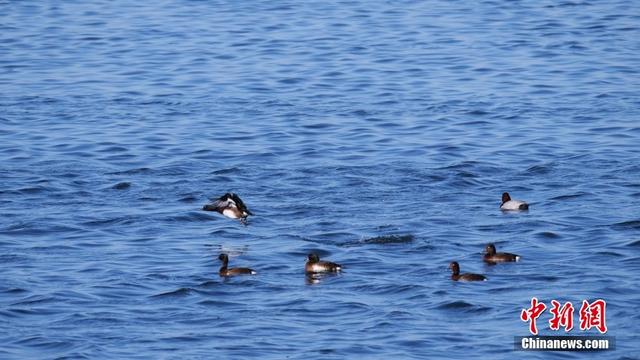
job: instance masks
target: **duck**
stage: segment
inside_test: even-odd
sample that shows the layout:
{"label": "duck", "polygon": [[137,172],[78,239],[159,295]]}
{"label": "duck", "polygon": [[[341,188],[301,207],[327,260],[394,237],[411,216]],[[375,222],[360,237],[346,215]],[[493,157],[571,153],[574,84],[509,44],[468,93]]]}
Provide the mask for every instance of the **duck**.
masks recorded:
{"label": "duck", "polygon": [[488,263],[507,262],[514,262],[519,261],[521,257],[518,255],[510,253],[497,253],[494,244],[491,243],[485,246],[485,253],[483,257],[483,260]]}
{"label": "duck", "polygon": [[234,276],[239,275],[254,275],[258,273],[252,269],[239,267],[237,268],[228,268],[228,261],[229,263],[228,255],[224,253],[219,255],[218,259],[222,261],[222,265],[219,271],[219,275],[222,277]]}
{"label": "duck", "polygon": [[309,274],[320,273],[338,272],[341,271],[342,267],[341,265],[333,262],[327,261],[320,261],[319,256],[314,253],[309,253],[307,259],[308,259],[305,265],[305,272]]}
{"label": "duck", "polygon": [[247,217],[253,214],[245,205],[238,195],[234,193],[226,193],[211,203],[203,206],[203,211],[215,211],[229,218],[242,220],[240,222],[245,222]]}
{"label": "duck", "polygon": [[504,192],[502,195],[502,202],[500,208],[501,210],[510,211],[517,210],[528,210],[529,206],[526,202],[518,200],[512,200],[508,192]]}
{"label": "duck", "polygon": [[483,275],[470,273],[466,273],[460,274],[459,264],[454,261],[450,263],[449,267],[452,271],[451,279],[455,281],[460,281],[458,280],[467,281],[485,281],[488,279]]}

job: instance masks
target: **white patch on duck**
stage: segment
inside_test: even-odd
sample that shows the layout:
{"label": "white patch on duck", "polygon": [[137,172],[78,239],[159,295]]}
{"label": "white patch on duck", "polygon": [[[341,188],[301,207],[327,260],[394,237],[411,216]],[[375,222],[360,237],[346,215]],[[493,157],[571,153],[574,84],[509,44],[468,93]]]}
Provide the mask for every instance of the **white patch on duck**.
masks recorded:
{"label": "white patch on duck", "polygon": [[510,193],[505,192],[502,196],[502,203],[500,207],[501,210],[515,211],[522,210],[528,210],[529,205],[525,202],[520,200],[512,200],[509,194]]}
{"label": "white patch on duck", "polygon": [[231,208],[227,208],[222,211],[222,214],[227,217],[235,219],[240,218],[240,216],[238,216],[238,213],[236,209]]}

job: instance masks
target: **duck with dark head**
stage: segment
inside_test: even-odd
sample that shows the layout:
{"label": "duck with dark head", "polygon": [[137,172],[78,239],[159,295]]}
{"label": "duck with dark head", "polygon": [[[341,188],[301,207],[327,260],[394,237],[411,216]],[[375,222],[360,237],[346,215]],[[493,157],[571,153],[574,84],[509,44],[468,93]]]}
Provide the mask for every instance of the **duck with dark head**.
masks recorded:
{"label": "duck with dark head", "polygon": [[502,202],[499,208],[504,211],[521,211],[528,210],[529,206],[526,202],[519,200],[512,200],[508,192],[504,192],[502,195]]}
{"label": "duck with dark head", "polygon": [[454,261],[450,263],[449,267],[452,271],[451,279],[455,281],[485,281],[488,279],[483,275],[470,273],[466,273],[460,274],[460,268],[458,263]]}
{"label": "duck with dark head", "polygon": [[305,272],[308,274],[326,273],[337,272],[341,271],[342,267],[341,265],[333,262],[327,261],[320,261],[319,256],[314,253],[309,253],[307,259],[308,259],[305,265]]}
{"label": "duck with dark head", "polygon": [[228,255],[224,253],[219,255],[218,259],[222,261],[222,265],[219,271],[219,275],[222,277],[225,277],[241,275],[254,275],[257,273],[253,269],[240,267],[236,268],[228,268],[228,261],[229,263]]}
{"label": "duck with dark head", "polygon": [[226,193],[211,203],[203,206],[203,211],[215,211],[226,217],[234,219],[239,219],[245,224],[248,216],[253,214],[246,206],[237,194],[233,193]]}
{"label": "duck with dark head", "polygon": [[494,244],[488,244],[485,248],[485,253],[483,257],[484,261],[490,264],[494,264],[500,262],[515,262],[520,260],[520,256],[515,254],[509,253],[500,252],[500,253],[496,252],[496,248],[495,248]]}

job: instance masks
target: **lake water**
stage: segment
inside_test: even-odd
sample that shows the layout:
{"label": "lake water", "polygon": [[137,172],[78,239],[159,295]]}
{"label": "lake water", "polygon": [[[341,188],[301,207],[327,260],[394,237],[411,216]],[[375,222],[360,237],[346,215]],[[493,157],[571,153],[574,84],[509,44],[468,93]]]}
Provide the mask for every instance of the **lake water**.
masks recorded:
{"label": "lake water", "polygon": [[[631,1],[320,1],[0,2],[0,359],[47,358],[387,358],[638,358],[640,351],[640,202],[640,8]],[[577,318],[581,300],[606,299],[608,335],[616,337],[616,350],[593,353],[514,352],[514,336],[528,336],[528,325],[519,318],[534,296],[548,304],[552,298],[576,306],[574,335],[599,335],[598,330],[579,331]],[[237,192],[255,214],[247,226],[200,208],[227,191]],[[309,251],[344,265],[342,274],[309,281],[302,270]],[[520,263],[484,266],[480,255],[487,242],[524,257]],[[220,279],[218,253],[229,252],[232,266],[250,266],[259,272],[256,276]],[[484,273],[490,280],[482,283],[453,283],[447,265],[454,259],[464,271]],[[498,208],[504,190],[532,205],[527,213],[501,213]],[[548,329],[548,311],[537,321],[543,335],[564,334]]]}

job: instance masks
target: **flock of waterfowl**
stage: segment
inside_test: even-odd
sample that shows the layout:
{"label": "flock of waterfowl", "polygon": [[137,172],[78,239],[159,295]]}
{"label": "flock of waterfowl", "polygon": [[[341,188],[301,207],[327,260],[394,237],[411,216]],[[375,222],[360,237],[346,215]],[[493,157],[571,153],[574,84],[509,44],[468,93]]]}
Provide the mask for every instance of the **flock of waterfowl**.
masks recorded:
{"label": "flock of waterfowl", "polygon": [[[238,219],[246,225],[247,217],[252,214],[237,194],[233,193],[227,193],[222,196],[211,203],[203,206],[203,210],[208,211],[215,211],[229,218]],[[310,274],[335,273],[341,271],[342,265],[328,261],[321,261],[316,253],[309,253],[307,259],[305,266],[305,273]],[[519,261],[520,256],[512,253],[497,253],[494,244],[488,244],[485,248],[483,260],[489,264],[494,264],[504,262],[512,262]],[[229,258],[227,254],[221,253],[218,258],[222,261],[222,265],[219,271],[219,275],[224,277],[240,275],[253,275],[258,274],[254,269],[240,267],[232,268],[228,267]],[[484,275],[469,273],[460,273],[460,267],[457,261],[452,261],[449,266],[452,272],[451,279],[455,281],[485,281],[488,279]],[[502,194],[502,202],[499,208],[504,211],[523,211],[528,210],[529,205],[523,201],[511,199],[510,194],[506,192]]]}

